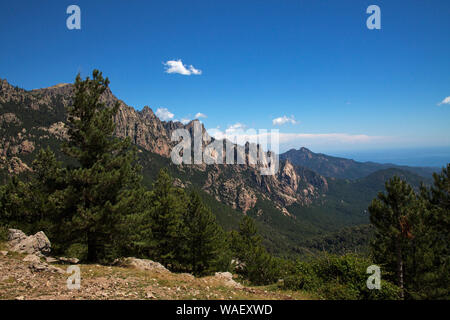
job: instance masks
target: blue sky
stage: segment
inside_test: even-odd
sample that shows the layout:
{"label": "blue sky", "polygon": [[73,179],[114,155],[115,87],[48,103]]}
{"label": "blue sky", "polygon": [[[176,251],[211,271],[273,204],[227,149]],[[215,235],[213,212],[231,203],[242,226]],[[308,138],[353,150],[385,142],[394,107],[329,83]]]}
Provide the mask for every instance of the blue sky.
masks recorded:
{"label": "blue sky", "polygon": [[[437,104],[450,95],[450,1],[342,1],[294,0],[186,1],[26,1],[0,2],[0,77],[26,89],[45,87],[64,82],[72,82],[78,71],[85,77],[96,67],[110,78],[112,91],[128,104],[138,109],[148,104],[153,110],[166,108],[175,119],[193,119],[198,112],[207,115],[202,120],[206,127],[225,129],[240,122],[245,128],[266,129],[278,128],[282,134],[282,148],[306,146],[315,151],[333,153],[391,149],[437,147],[450,151],[450,104]],[[66,7],[76,3],[81,9],[81,30],[68,30],[66,26]],[[381,30],[369,30],[366,26],[366,8],[373,3],[381,8]],[[165,62],[181,60],[188,71],[190,65],[201,74],[184,75],[169,72]],[[282,125],[273,125],[274,119],[282,118],[290,120]]]}

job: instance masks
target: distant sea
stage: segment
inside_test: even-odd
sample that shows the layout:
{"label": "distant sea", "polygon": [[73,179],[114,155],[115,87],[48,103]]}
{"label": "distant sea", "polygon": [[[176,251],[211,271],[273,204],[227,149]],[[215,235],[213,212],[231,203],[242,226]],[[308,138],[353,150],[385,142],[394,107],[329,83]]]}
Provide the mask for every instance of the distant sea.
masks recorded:
{"label": "distant sea", "polygon": [[446,166],[450,161],[450,147],[432,147],[428,148],[402,149],[377,150],[338,152],[332,152],[328,154],[339,157],[354,159],[354,160],[363,162],[368,161],[382,163],[390,163],[400,165],[416,166],[439,167]]}

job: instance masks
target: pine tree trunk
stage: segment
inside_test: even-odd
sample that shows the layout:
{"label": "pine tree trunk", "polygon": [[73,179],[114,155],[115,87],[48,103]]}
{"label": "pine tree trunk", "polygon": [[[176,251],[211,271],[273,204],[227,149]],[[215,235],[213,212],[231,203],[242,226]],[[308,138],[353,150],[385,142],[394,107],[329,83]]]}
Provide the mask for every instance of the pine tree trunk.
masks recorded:
{"label": "pine tree trunk", "polygon": [[400,243],[399,245],[399,241],[397,244],[397,269],[398,285],[400,288],[401,289],[400,293],[400,297],[403,301],[404,297],[404,292],[403,265],[402,253]]}

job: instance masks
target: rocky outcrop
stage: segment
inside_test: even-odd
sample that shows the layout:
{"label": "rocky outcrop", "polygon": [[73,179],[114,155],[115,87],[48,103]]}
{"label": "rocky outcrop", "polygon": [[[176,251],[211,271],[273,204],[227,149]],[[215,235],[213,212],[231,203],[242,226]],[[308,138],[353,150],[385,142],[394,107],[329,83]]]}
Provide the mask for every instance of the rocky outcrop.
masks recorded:
{"label": "rocky outcrop", "polygon": [[29,269],[33,272],[42,272],[65,273],[65,271],[57,267],[48,264],[58,262],[75,264],[78,263],[78,259],[74,258],[66,258],[62,257],[58,259],[46,256],[51,252],[51,244],[44,232],[40,231],[33,235],[28,236],[20,230],[16,229],[8,229],[8,246],[11,251],[21,253],[26,255],[23,259],[23,261],[28,263]]}
{"label": "rocky outcrop", "polygon": [[0,125],[5,125],[12,124],[21,125],[22,123],[18,117],[13,113],[6,113],[1,115],[0,116]]}
{"label": "rocky outcrop", "polygon": [[68,134],[68,130],[64,123],[65,122],[60,121],[59,122],[53,123],[47,130],[48,132],[56,137],[61,140],[66,140],[69,138]]}
{"label": "rocky outcrop", "polygon": [[285,215],[290,216],[286,207],[296,203],[305,206],[309,205],[322,194],[328,190],[327,180],[321,176],[312,171],[292,165],[289,161],[280,163],[280,169],[276,175],[261,175],[258,168],[245,165],[220,165],[208,166],[207,171],[208,174],[203,187],[206,192],[214,196],[219,200],[245,213],[255,206],[259,198],[272,200],[277,208]]}
{"label": "rocky outcrop", "polygon": [[171,272],[167,269],[161,264],[148,259],[140,259],[132,257],[126,257],[128,258],[124,258],[116,259],[113,263],[113,265],[123,267],[134,268],[140,270],[146,270],[155,271],[159,273],[162,272]]}
{"label": "rocky outcrop", "polygon": [[31,171],[31,168],[19,158],[17,157],[12,157],[8,159],[8,158],[4,156],[0,156],[0,169],[5,169],[11,174],[19,174],[23,172],[30,171]]}
{"label": "rocky outcrop", "polygon": [[45,233],[41,231],[33,235],[28,236],[20,230],[16,229],[9,229],[8,240],[8,244],[11,251],[39,256],[43,256],[49,254],[51,250],[51,244]]}
{"label": "rocky outcrop", "polygon": [[167,129],[167,125],[160,121],[149,107],[145,106],[142,111],[138,111],[131,107],[122,104],[115,118],[115,122],[116,126],[115,131],[115,135],[124,138],[129,137],[133,143],[148,151],[153,152],[162,156],[169,157],[171,148],[175,144],[171,142],[170,137],[171,131]]}

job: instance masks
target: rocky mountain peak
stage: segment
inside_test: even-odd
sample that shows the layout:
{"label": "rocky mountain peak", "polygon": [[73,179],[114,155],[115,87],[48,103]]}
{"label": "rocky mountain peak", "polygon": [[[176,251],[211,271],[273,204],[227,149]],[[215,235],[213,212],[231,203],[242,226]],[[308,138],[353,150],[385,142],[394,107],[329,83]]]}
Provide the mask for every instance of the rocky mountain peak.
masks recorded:
{"label": "rocky mountain peak", "polygon": [[312,153],[309,149],[305,147],[302,147],[298,150],[301,152],[308,153]]}
{"label": "rocky mountain peak", "polygon": [[150,107],[146,105],[147,106],[144,106],[142,110],[141,109],[142,114],[146,116],[149,115],[153,117],[154,116],[155,116],[154,112],[153,111]]}

